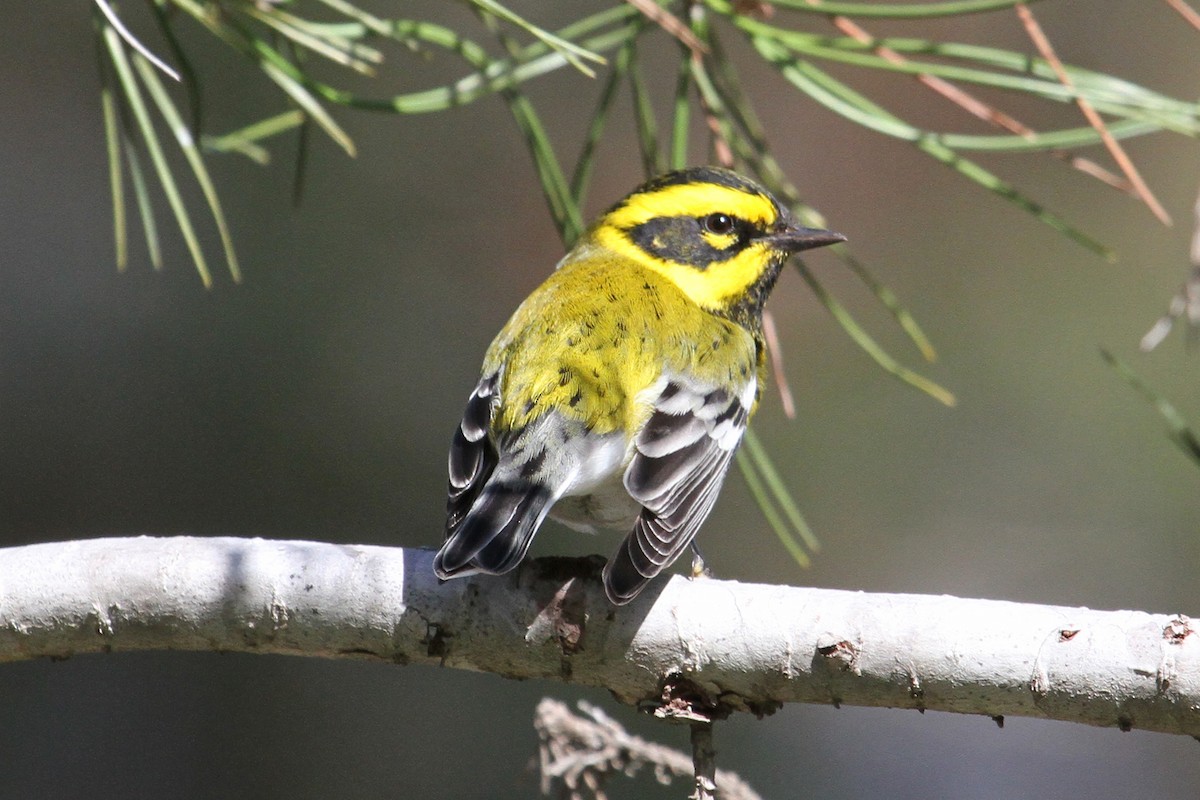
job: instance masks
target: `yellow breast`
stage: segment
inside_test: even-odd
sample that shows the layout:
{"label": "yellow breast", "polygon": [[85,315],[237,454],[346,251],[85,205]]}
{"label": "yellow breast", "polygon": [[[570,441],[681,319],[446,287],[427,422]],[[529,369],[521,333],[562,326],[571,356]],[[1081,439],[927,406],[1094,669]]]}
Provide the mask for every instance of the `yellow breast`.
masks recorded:
{"label": "yellow breast", "polygon": [[756,345],[750,332],[701,308],[663,275],[625,259],[581,249],[522,304],[489,348],[484,365],[485,374],[502,369],[500,389],[501,404],[493,424],[497,432],[519,430],[549,410],[580,421],[590,431],[603,435],[619,429],[631,433],[639,429],[649,415],[648,401],[638,398],[666,372],[694,376],[703,382],[731,386],[742,385],[753,376],[756,366]]}

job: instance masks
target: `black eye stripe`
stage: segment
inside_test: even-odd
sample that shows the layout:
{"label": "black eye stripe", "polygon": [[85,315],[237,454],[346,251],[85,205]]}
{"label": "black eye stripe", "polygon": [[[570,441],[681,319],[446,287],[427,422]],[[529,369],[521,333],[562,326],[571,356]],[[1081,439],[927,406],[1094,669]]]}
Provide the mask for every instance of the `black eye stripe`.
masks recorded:
{"label": "black eye stripe", "polygon": [[[712,264],[728,261],[745,247],[747,240],[744,222],[728,215],[711,214],[704,217],[675,216],[654,218],[623,230],[631,242],[647,253],[661,259],[698,268],[705,269]],[[729,220],[729,229],[711,232],[720,235],[738,234],[735,240],[725,247],[715,247],[702,233],[709,229],[708,222],[715,216],[722,216]]]}

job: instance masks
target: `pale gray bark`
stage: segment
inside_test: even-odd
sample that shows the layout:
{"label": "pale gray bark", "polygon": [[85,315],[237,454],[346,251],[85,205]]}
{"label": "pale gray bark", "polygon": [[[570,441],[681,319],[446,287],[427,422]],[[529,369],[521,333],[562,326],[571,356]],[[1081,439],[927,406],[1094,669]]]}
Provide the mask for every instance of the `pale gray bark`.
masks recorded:
{"label": "pale gray bark", "polygon": [[0,550],[0,661],[150,649],[258,652],[434,664],[524,678],[544,678],[609,688],[621,701],[663,703],[666,714],[701,719],[743,709],[762,714],[790,701],[932,709],[994,716],[1019,715],[1200,736],[1200,638],[1185,616],[1059,607],[917,595],[888,595],[748,584],[708,579],[657,581],[631,606],[613,608],[598,585],[599,559],[535,559],[510,576],[461,579],[438,585],[428,551],[294,541],[143,537],[42,544]]}

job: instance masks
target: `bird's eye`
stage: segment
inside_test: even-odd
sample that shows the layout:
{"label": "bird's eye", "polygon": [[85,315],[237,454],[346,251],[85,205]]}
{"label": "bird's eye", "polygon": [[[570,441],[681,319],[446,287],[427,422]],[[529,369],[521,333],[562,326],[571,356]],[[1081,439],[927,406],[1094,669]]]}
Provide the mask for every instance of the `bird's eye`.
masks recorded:
{"label": "bird's eye", "polygon": [[706,231],[719,235],[726,235],[732,233],[735,229],[735,221],[730,215],[722,213],[713,213],[704,218],[702,221],[703,226]]}

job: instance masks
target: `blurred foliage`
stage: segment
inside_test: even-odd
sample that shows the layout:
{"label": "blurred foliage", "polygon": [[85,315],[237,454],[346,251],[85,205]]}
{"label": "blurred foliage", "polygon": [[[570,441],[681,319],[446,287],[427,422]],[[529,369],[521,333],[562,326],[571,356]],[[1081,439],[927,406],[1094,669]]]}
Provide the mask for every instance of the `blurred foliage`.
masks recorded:
{"label": "blurred foliage", "polygon": [[[1166,215],[1123,152],[1120,140],[1166,131],[1194,137],[1200,130],[1198,104],[1159,93],[1115,76],[1061,63],[1026,3],[1015,0],[955,0],[917,3],[829,2],[822,0],[636,0],[593,3],[568,25],[551,31],[495,0],[459,0],[478,20],[475,33],[420,19],[382,16],[353,0],[150,0],[132,5],[151,21],[158,35],[152,46],[132,34],[114,0],[94,0],[99,69],[110,168],[118,267],[127,262],[126,183],[131,189],[153,265],[162,265],[152,198],[144,160],[148,160],[203,283],[211,286],[213,276],[196,234],[195,211],[185,204],[159,128],[168,129],[203,197],[234,282],[240,274],[232,240],[204,160],[213,154],[236,153],[266,163],[271,137],[317,129],[352,156],[356,146],[335,117],[344,108],[404,115],[443,112],[497,94],[505,101],[528,147],[553,218],[567,247],[584,231],[582,213],[596,154],[619,89],[627,85],[633,100],[641,162],[647,175],[691,163],[693,121],[703,122],[707,159],[756,176],[808,225],[825,226],[821,213],[807,204],[776,160],[728,40],[742,39],[739,59],[758,58],[807,99],[855,124],[900,140],[1102,257],[1112,256],[1108,248],[967,155],[998,152],[1048,155],[1142,201],[1166,222]],[[183,26],[199,26],[253,64],[280,90],[280,111],[232,132],[213,134],[204,130],[198,75],[179,36]],[[595,86],[595,109],[572,169],[567,171],[523,85],[563,68],[576,71],[582,86]],[[738,460],[749,485],[785,544],[802,564],[816,543],[757,439],[751,436]],[[869,95],[851,85],[856,69],[914,81],[993,131],[986,134],[942,130],[919,122],[927,107],[889,108],[891,97]],[[920,37],[931,19],[985,13],[1016,14],[1029,35],[1031,53]],[[948,406],[954,395],[900,364],[876,343],[803,262],[795,263],[814,294],[858,345],[885,370]],[[353,88],[391,68],[403,85],[405,58],[424,58],[438,51],[463,61],[466,74],[449,84],[413,88],[393,96],[368,96]],[[1068,128],[1030,125],[970,92],[978,87],[993,97],[1017,96],[1078,108],[1084,121]],[[843,245],[833,250],[886,308],[926,360],[935,359],[934,348],[898,299]],[[650,47],[677,53],[676,80],[670,98],[658,103],[646,87],[641,52]],[[852,18],[910,23],[917,36],[877,38]],[[1073,151],[1103,144],[1116,167],[1111,170]],[[177,81],[178,92],[163,85],[162,73]]]}
{"label": "blurred foliage", "polygon": [[1141,395],[1155,410],[1166,424],[1168,437],[1180,450],[1196,464],[1200,466],[1200,437],[1171,402],[1142,380],[1130,366],[1107,350],[1102,348],[1101,353],[1104,360],[1120,379]]}

